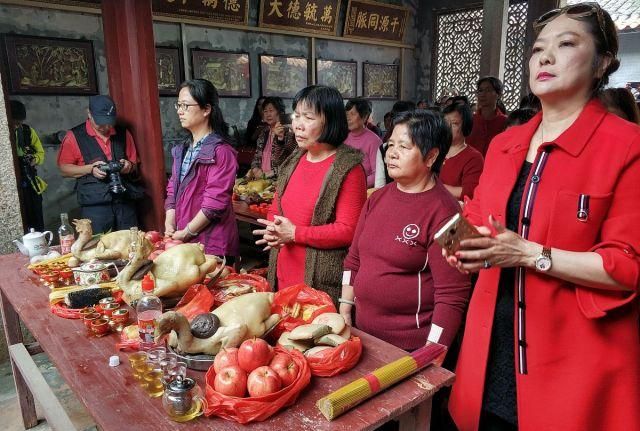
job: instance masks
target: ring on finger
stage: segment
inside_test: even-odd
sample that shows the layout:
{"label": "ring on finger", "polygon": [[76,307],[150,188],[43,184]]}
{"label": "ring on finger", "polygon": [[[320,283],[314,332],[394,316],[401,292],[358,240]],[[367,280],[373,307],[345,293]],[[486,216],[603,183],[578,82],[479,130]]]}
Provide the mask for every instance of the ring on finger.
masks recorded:
{"label": "ring on finger", "polygon": [[491,268],[491,263],[487,260],[485,258],[483,266],[485,270],[486,269],[487,269]]}

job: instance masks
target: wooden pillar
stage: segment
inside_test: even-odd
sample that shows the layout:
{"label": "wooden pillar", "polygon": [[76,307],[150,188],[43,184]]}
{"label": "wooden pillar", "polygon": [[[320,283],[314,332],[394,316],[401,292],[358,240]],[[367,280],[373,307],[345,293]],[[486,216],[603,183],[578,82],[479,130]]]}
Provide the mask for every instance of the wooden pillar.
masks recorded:
{"label": "wooden pillar", "polygon": [[151,0],[102,0],[102,14],[109,81],[109,91],[116,104],[118,116],[129,128],[135,141],[140,163],[140,170],[148,198],[141,202],[137,209],[142,226],[146,230],[162,230],[164,225],[164,195],[166,182],[156,70]]}
{"label": "wooden pillar", "polygon": [[525,94],[529,93],[529,59],[531,54],[531,50],[535,39],[533,28],[533,22],[544,13],[555,8],[559,7],[560,0],[538,0],[532,1],[528,1],[527,19],[525,40],[524,49],[524,58],[522,88],[521,94]]}
{"label": "wooden pillar", "polygon": [[480,64],[480,76],[495,76],[502,80],[504,76],[504,69],[506,45],[507,24],[509,0],[484,0],[483,5],[482,48]]}

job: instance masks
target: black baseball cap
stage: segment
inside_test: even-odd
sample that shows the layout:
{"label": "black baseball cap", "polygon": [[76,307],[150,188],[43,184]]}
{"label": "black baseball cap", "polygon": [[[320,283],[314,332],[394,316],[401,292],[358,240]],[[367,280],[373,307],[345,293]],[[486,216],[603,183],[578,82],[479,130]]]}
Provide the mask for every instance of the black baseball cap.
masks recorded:
{"label": "black baseball cap", "polygon": [[89,110],[93,119],[97,125],[114,125],[116,122],[116,109],[114,101],[108,96],[104,95],[90,96]]}

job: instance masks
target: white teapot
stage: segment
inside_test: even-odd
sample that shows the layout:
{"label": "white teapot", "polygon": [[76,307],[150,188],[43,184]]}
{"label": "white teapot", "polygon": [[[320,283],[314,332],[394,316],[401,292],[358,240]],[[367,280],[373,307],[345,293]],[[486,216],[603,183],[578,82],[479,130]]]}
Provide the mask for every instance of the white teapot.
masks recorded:
{"label": "white teapot", "polygon": [[[22,253],[30,257],[47,254],[48,252],[48,246],[52,243],[53,235],[51,231],[42,232],[36,232],[34,228],[31,228],[29,233],[24,235],[21,243],[18,239],[13,241]],[[48,241],[47,240],[47,235],[49,236]]]}

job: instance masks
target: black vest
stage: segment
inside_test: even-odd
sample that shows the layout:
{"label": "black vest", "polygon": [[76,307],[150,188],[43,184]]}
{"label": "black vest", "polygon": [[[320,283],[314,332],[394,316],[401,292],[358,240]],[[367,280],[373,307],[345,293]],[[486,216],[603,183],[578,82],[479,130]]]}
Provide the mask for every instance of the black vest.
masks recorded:
{"label": "black vest", "polygon": [[[110,203],[113,201],[113,196],[108,187],[108,177],[104,180],[99,180],[91,174],[87,174],[77,179],[76,189],[78,202],[80,206],[96,205]],[[71,129],[75,137],[77,142],[85,164],[88,165],[100,161],[108,162],[109,161],[101,148],[95,138],[87,134],[85,122]],[[115,128],[116,133],[110,137],[112,158],[114,160],[126,159],[126,128],[117,126]]]}

